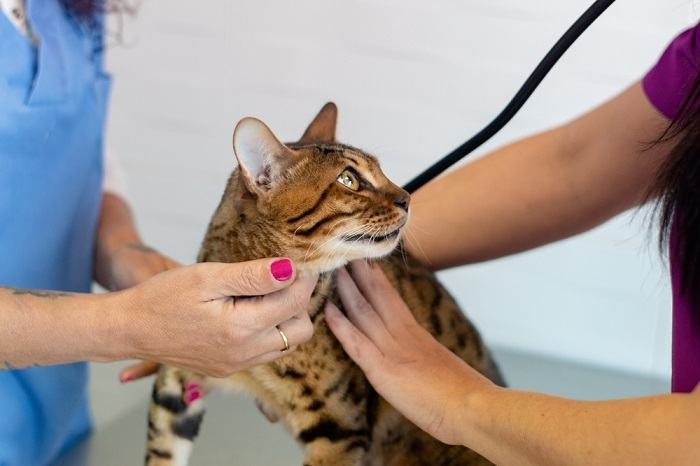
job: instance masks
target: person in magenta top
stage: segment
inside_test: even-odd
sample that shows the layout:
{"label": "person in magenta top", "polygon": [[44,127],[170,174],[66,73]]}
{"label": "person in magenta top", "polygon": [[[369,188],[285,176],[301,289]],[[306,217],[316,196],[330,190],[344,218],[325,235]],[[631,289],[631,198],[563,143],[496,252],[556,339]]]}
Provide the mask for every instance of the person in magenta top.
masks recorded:
{"label": "person in magenta top", "polygon": [[[666,50],[659,61],[642,80],[642,86],[646,96],[654,107],[670,121],[677,121],[681,115],[684,103],[690,98],[694,102],[698,102],[690,94],[700,69],[700,24],[681,33]],[[673,217],[669,256],[670,261],[673,296],[672,384],[673,392],[690,392],[700,383],[700,319],[694,320],[690,293],[683,289],[682,277],[684,248],[680,247],[679,224],[684,214],[681,210]],[[694,110],[691,106],[690,113]]]}
{"label": "person in magenta top", "polygon": [[617,96],[571,122],[506,146],[429,184],[415,195],[406,247],[428,266],[438,269],[499,257],[532,248],[585,231],[621,212],[649,202],[657,203],[662,243],[669,250],[673,296],[672,394],[625,400],[577,401],[497,387],[441,346],[420,327],[379,269],[359,262],[337,276],[347,316],[330,304],[325,308],[328,323],[348,353],[362,368],[377,391],[413,422],[443,442],[466,445],[499,465],[700,465],[700,229],[700,25],[679,34],[646,76]]}

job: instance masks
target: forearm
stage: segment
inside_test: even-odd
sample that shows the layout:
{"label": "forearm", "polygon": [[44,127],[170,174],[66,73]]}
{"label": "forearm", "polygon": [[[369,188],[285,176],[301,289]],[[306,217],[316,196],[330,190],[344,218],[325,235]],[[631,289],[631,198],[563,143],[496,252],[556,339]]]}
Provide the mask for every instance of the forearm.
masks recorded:
{"label": "forearm", "polygon": [[700,423],[700,406],[697,395],[670,395],[627,400],[596,402],[584,402],[504,389],[492,389],[471,397],[464,411],[466,418],[464,425],[465,445],[478,451],[498,465],[540,466],[553,465],[581,466],[670,465],[681,466],[695,464],[700,456]]}
{"label": "forearm", "polygon": [[126,202],[116,194],[104,193],[97,233],[95,272],[95,280],[105,288],[112,291],[124,289],[138,284],[156,274],[176,266],[173,261],[157,252],[153,249],[144,245],[136,229],[130,208]]}
{"label": "forearm", "polygon": [[45,365],[59,364],[80,361],[106,361],[130,357],[126,342],[126,331],[119,318],[118,300],[115,296],[79,294],[8,288],[0,288],[0,370]]}
{"label": "forearm", "polygon": [[409,251],[428,266],[437,269],[495,258],[529,249],[582,232],[643,201],[654,179],[658,166],[670,149],[670,144],[661,144],[649,149],[649,145],[663,130],[668,122],[649,104],[638,82],[617,97],[566,125],[517,142],[498,150],[431,183],[415,194],[411,205],[412,215],[405,237]]}
{"label": "forearm", "polygon": [[135,224],[131,210],[126,201],[116,194],[105,192],[103,195],[97,232],[97,265],[109,262],[104,259],[110,256],[121,247],[131,244],[136,245],[141,244],[141,239],[136,229]]}
{"label": "forearm", "polygon": [[581,212],[581,206],[573,202],[575,194],[567,183],[563,165],[557,160],[563,143],[561,130],[554,130],[509,145],[431,183],[414,195],[411,206],[412,214],[405,237],[409,250],[429,267],[439,269],[496,258],[532,248],[582,231],[605,218],[605,213]]}

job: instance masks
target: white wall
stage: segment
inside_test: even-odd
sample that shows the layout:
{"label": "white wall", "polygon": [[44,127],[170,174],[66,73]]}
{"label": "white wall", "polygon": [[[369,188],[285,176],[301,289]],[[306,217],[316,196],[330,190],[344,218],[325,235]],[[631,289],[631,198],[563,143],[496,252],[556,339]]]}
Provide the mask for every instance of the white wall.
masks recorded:
{"label": "white wall", "polygon": [[[420,2],[413,0],[298,0],[290,3],[265,0],[147,0],[135,19],[125,19],[122,44],[111,46],[109,63],[115,77],[108,147],[121,157],[130,177],[132,199],[146,240],[182,261],[191,262],[233,163],[230,147],[231,130],[236,121],[247,114],[262,117],[283,139],[294,140],[323,102],[333,99],[340,106],[339,138],[378,154],[388,175],[400,184],[468,137],[499,110],[550,45],[589,4],[588,0],[484,0]],[[666,272],[640,215],[635,220],[627,214],[585,235],[522,255],[445,273],[443,277],[491,343],[659,376],[669,374],[670,302]],[[519,115],[489,146],[493,146],[567,120],[609,97],[644,73],[674,34],[695,19],[690,0],[620,0],[576,44]]]}

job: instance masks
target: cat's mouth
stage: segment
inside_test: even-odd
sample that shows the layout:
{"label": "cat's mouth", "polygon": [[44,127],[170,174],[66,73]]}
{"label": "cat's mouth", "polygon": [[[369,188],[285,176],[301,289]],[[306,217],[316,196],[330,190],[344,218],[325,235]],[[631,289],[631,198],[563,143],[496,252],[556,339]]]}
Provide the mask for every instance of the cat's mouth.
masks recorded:
{"label": "cat's mouth", "polygon": [[381,235],[371,234],[344,235],[342,237],[343,240],[349,242],[367,242],[378,243],[391,240],[397,238],[403,226],[403,225],[386,234]]}

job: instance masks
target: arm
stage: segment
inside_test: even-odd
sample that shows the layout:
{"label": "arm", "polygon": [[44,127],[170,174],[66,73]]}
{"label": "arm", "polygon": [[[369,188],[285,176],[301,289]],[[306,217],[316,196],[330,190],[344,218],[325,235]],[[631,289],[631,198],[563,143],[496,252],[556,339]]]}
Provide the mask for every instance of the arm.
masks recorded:
{"label": "arm", "polygon": [[107,311],[100,319],[100,309],[110,309],[113,305],[107,304],[111,299],[106,295],[93,295],[6,288],[0,288],[0,369],[11,369],[39,365],[57,364],[84,360],[103,361],[117,359],[121,353],[127,353],[121,347],[123,342],[114,341],[109,344],[105,344],[109,334],[120,335],[114,331],[112,313]]}
{"label": "arm", "polygon": [[616,97],[566,125],[511,144],[432,182],[415,194],[411,204],[412,218],[405,236],[409,251],[433,270],[495,258],[529,249],[582,232],[643,201],[660,163],[672,145],[667,143],[645,150],[669,123],[647,100],[639,82]]}
{"label": "arm", "polygon": [[136,229],[131,211],[125,200],[117,194],[106,192],[103,195],[97,232],[95,272],[95,279],[105,288],[109,290],[117,290],[127,288],[140,283],[158,273],[177,266],[176,262],[143,244],[141,238]]}
{"label": "arm", "polygon": [[[310,338],[313,328],[305,309],[316,282],[314,277],[294,280],[292,273],[279,274],[280,260],[263,259],[255,261],[233,264],[206,263],[167,271],[125,291],[98,295],[0,288],[0,370],[79,361],[107,361],[131,358],[148,359],[191,369],[197,372],[221,376],[282,356],[279,332],[274,326],[281,325],[292,346]],[[291,272],[291,263],[287,261],[286,269]]]}
{"label": "arm", "polygon": [[634,399],[594,402],[576,401],[538,394],[492,388],[466,396],[460,421],[461,443],[481,452],[498,464],[595,466],[616,465],[664,465],[687,466],[696,465],[700,456],[700,389],[691,394],[676,394]]}
{"label": "arm", "polygon": [[642,465],[695,465],[700,455],[700,389],[689,395],[679,394],[636,399],[595,402],[576,401],[497,387],[440,344],[419,325],[379,268],[356,262],[352,267],[352,278],[345,270],[338,274],[338,290],[348,317],[329,304],[326,309],[328,324],[349,355],[364,371],[371,383],[384,398],[414,423],[443,442],[465,445],[500,465],[568,465],[573,466]]}

